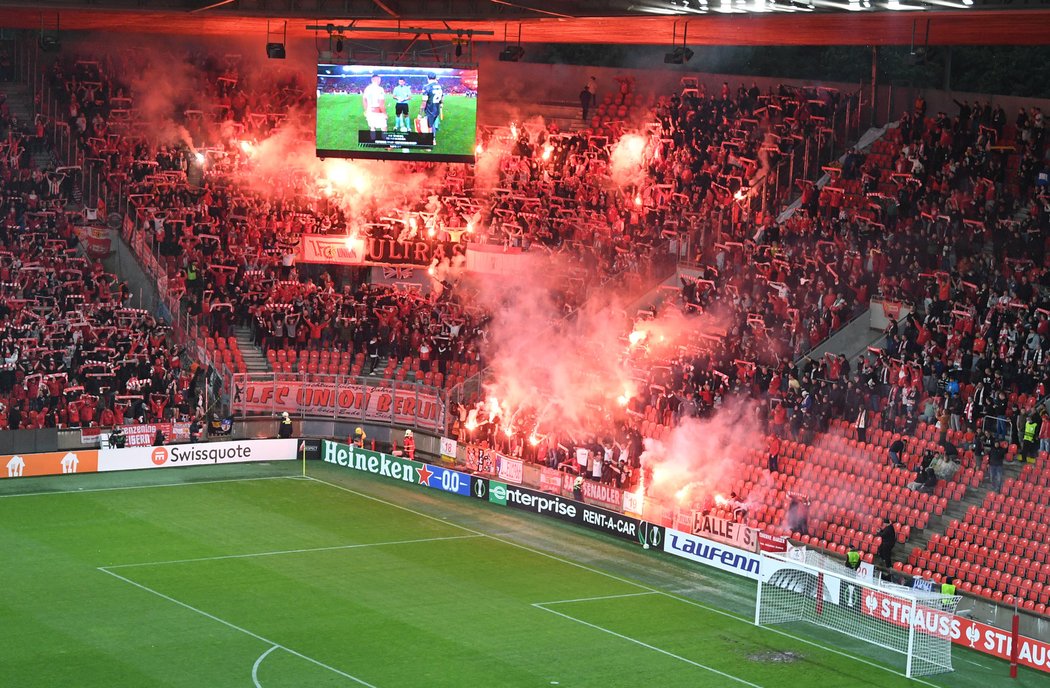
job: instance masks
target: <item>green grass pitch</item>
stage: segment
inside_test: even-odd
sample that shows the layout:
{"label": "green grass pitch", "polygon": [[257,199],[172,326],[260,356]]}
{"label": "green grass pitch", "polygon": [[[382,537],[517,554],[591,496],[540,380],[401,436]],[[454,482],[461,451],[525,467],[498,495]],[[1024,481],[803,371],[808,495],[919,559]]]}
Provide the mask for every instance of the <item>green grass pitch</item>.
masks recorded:
{"label": "green grass pitch", "polygon": [[[316,147],[320,150],[369,150],[359,148],[357,142],[357,130],[368,128],[363,113],[360,94],[326,93],[318,96],[317,115]],[[476,115],[477,99],[459,95],[446,95],[444,99],[443,116],[437,135],[437,143],[429,153],[447,155],[474,155],[476,132]],[[395,106],[393,96],[387,96],[388,127],[393,130],[395,122]],[[415,95],[410,102],[409,111],[413,123],[419,112],[421,96]]]}
{"label": "green grass pitch", "polygon": [[[298,464],[196,468],[0,481],[0,544],[5,558],[0,594],[2,684],[8,686],[278,687],[371,686],[376,688],[477,686],[606,688],[611,686],[808,688],[915,686],[899,674],[903,664],[867,645],[805,627],[790,627],[780,633],[750,625],[755,585],[594,534],[487,503],[391,483],[326,464],[310,464],[307,478],[297,477]],[[955,649],[956,672],[928,679],[917,685],[975,688],[1046,685],[1046,676],[1027,671],[1011,684],[1005,663]],[[779,652],[798,653],[795,662],[768,661]]]}

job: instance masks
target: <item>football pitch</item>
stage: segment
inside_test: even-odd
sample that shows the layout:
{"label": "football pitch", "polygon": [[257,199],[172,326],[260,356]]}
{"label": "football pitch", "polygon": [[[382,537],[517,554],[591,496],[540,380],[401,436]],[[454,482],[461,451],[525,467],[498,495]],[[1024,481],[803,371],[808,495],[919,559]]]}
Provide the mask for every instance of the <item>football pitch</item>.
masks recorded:
{"label": "football pitch", "polygon": [[[358,130],[368,129],[363,113],[360,94],[325,93],[319,95],[317,103],[317,115],[316,146],[318,150],[337,150],[344,151],[365,150],[358,146]],[[443,103],[443,115],[438,132],[435,146],[428,151],[418,151],[419,155],[433,154],[474,156],[476,132],[476,117],[477,99],[460,95],[445,95]],[[393,96],[387,96],[388,127],[393,131],[395,122],[395,106]],[[420,110],[421,95],[414,95],[410,102],[409,111],[413,123]]]}
{"label": "football pitch", "polygon": [[955,672],[912,682],[901,676],[903,661],[862,643],[803,625],[772,629],[753,627],[754,584],[603,536],[468,498],[406,486],[317,462],[301,477],[301,464],[289,462],[0,481],[0,543],[5,559],[0,597],[5,637],[0,649],[4,686],[262,686],[371,686],[378,688],[435,686],[708,687],[976,686],[1046,686],[1046,676],[1022,669],[1020,680],[1009,682],[1006,663],[955,648]]}

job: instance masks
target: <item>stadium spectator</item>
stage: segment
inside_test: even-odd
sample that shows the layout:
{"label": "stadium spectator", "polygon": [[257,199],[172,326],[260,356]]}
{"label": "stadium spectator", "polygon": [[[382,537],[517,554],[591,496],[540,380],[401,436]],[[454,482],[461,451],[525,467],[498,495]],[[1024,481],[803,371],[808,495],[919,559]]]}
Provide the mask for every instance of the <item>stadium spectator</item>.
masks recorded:
{"label": "stadium spectator", "polygon": [[988,450],[988,475],[992,490],[996,492],[1001,492],[1003,483],[1003,467],[1006,456],[1007,443],[1001,440],[997,440],[992,443]]}
{"label": "stadium spectator", "polygon": [[902,456],[906,446],[906,440],[902,438],[896,438],[890,445],[888,449],[888,454],[892,465],[898,467],[902,466]]}
{"label": "stadium spectator", "polygon": [[897,543],[897,533],[894,525],[889,519],[885,519],[882,528],[877,535],[880,539],[880,543],[877,551],[877,555],[882,561],[885,567],[892,570],[893,561],[892,560],[893,551]]}

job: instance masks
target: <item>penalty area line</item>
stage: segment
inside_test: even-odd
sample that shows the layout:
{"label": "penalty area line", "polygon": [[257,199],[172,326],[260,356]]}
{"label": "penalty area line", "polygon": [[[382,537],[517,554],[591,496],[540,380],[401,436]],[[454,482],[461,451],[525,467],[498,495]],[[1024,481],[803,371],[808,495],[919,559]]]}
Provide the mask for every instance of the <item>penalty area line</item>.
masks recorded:
{"label": "penalty area line", "polygon": [[[471,533],[482,535],[492,540],[614,580],[673,599],[752,626],[754,620],[725,610],[717,608],[626,578],[547,552],[509,540],[450,521],[371,495],[319,478],[308,476],[309,480],[425,518],[443,523]],[[875,669],[906,678],[906,674],[890,667],[819,643],[796,636],[779,629],[767,626],[761,626],[765,630],[864,664]],[[938,685],[918,678],[911,678],[913,682],[934,688],[941,688]],[[556,614],[553,610],[546,610]]]}
{"label": "penalty area line", "polygon": [[375,547],[423,543],[478,538],[483,536],[471,534],[472,535],[449,536],[369,543],[360,543],[310,548],[212,556],[182,559],[110,565],[98,568],[105,569],[113,569],[180,564],[189,563],[272,556],[318,552],[335,551]]}
{"label": "penalty area line", "polygon": [[643,592],[618,594],[590,597],[550,601],[533,603],[533,606],[541,606],[563,604],[589,602],[593,601],[617,599],[652,595],[660,593],[653,591],[647,591]]}
{"label": "penalty area line", "polygon": [[[105,567],[99,567],[98,570],[137,588],[204,617],[272,646],[270,651],[277,648],[315,665],[348,679],[360,685],[370,688],[377,688],[373,684],[304,654],[230,622],[175,598],[109,570]],[[268,652],[257,660],[255,671],[262,659]]]}
{"label": "penalty area line", "polygon": [[755,684],[737,676],[722,671],[631,637],[619,633],[606,628],[548,608],[541,603],[535,603],[531,606],[613,636],[677,660],[751,688],[763,688],[759,684]]}

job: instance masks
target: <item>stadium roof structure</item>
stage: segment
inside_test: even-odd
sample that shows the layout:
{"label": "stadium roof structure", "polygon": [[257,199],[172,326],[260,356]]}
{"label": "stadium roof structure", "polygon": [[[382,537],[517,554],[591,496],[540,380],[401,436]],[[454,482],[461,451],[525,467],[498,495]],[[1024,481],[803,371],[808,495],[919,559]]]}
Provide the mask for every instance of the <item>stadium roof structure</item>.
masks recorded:
{"label": "stadium roof structure", "polygon": [[[367,34],[367,28],[414,27],[493,31],[489,40],[500,40],[509,24],[512,35],[521,27],[521,42],[666,45],[687,26],[690,45],[905,45],[913,42],[917,31],[928,45],[1044,45],[1050,32],[1050,0],[158,0],[13,0],[0,5],[0,27],[38,29],[59,17],[62,30],[101,32],[109,31],[195,35],[263,35],[267,19],[288,19],[288,36],[310,37],[306,24],[353,21],[355,34]],[[375,38],[390,38],[390,33],[376,33]]]}

